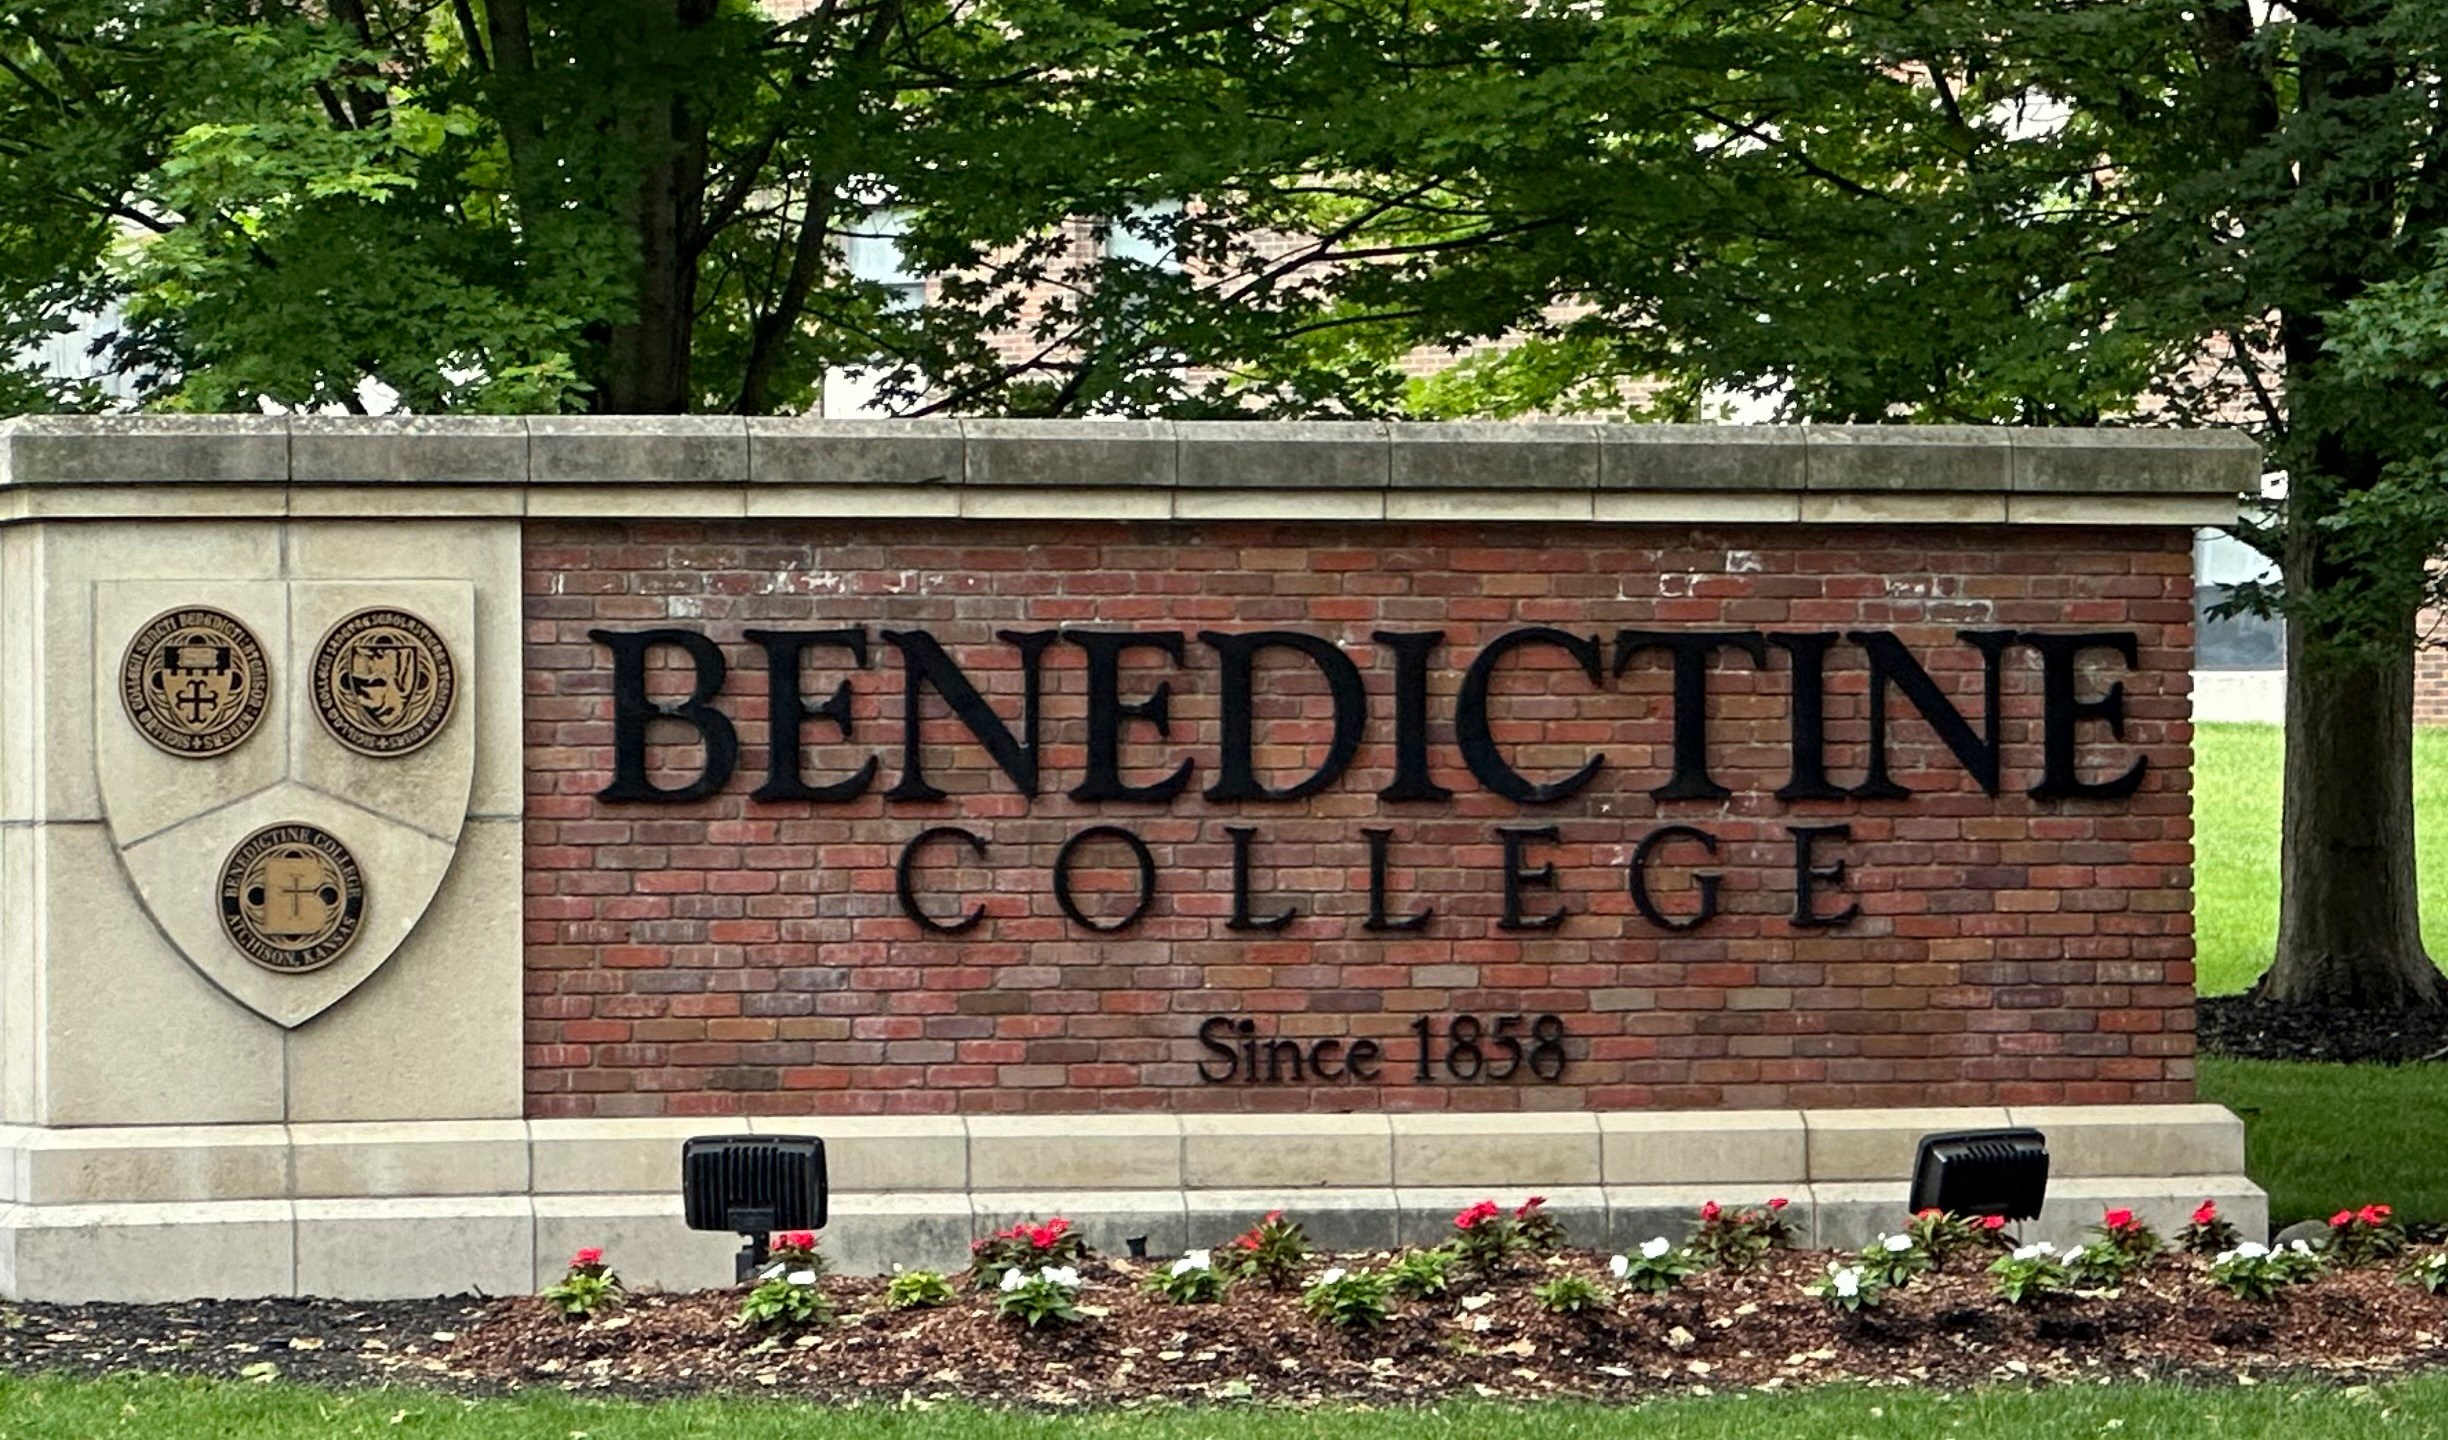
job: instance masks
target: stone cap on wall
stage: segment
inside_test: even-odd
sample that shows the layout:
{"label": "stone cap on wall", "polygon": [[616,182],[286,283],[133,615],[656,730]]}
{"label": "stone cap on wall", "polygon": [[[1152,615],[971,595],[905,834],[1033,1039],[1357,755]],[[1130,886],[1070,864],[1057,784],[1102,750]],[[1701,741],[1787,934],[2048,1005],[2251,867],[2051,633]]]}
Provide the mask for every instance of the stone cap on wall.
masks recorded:
{"label": "stone cap on wall", "polygon": [[2261,480],[2259,446],[2237,431],[1904,426],[1735,427],[1566,423],[1241,422],[803,419],[718,417],[418,417],[40,416],[0,421],[0,522],[81,518],[418,517],[1249,520],[2211,525],[2232,523]]}

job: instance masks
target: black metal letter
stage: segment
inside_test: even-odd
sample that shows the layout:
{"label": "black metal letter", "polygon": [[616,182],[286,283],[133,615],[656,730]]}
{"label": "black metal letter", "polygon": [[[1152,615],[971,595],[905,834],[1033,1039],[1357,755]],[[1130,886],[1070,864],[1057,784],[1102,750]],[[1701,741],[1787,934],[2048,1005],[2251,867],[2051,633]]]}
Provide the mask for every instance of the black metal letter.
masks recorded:
{"label": "black metal letter", "polygon": [[1661,631],[1623,630],[1617,635],[1613,673],[1619,678],[1633,658],[1646,649],[1661,648],[1671,652],[1673,675],[1673,771],[1669,780],[1649,791],[1656,801],[1725,799],[1732,793],[1708,775],[1706,746],[1707,732],[1706,685],[1709,659],[1719,649],[1734,648],[1748,654],[1757,668],[1766,664],[1765,642],[1760,632]]}
{"label": "black metal letter", "polygon": [[1657,906],[1647,886],[1647,868],[1654,851],[1662,844],[1679,839],[1697,840],[1711,859],[1719,854],[1719,843],[1712,834],[1692,826],[1679,824],[1662,827],[1647,834],[1636,847],[1628,865],[1630,893],[1638,911],[1649,922],[1667,931],[1691,931],[1717,915],[1720,877],[1712,872],[1696,874],[1694,878],[1700,902],[1695,913],[1679,920],[1666,916]]}
{"label": "black metal letter", "polygon": [[2138,665],[2137,637],[2131,632],[2068,634],[2027,632],[2016,637],[2041,653],[2043,680],[2043,776],[2029,793],[2040,799],[2120,799],[2137,791],[2147,771],[2147,757],[2138,756],[2122,775],[2107,781],[2085,782],[2079,778],[2077,726],[2084,720],[2104,721],[2112,738],[2123,739],[2123,683],[2115,680],[2099,700],[2077,700],[2075,669],[2083,652],[2096,649],[2117,652],[2131,669]]}
{"label": "black metal letter", "polygon": [[[1058,905],[1075,924],[1094,933],[1115,933],[1140,921],[1153,901],[1156,878],[1155,862],[1149,848],[1135,833],[1121,826],[1099,825],[1083,829],[1066,840],[1058,852],[1053,866],[1053,885]],[[1075,853],[1082,844],[1102,839],[1119,840],[1131,851],[1139,874],[1138,894],[1131,910],[1121,918],[1108,924],[1093,923],[1079,907],[1071,891],[1070,874]]]}
{"label": "black metal letter", "polygon": [[1214,1033],[1220,1029],[1227,1038],[1233,1033],[1233,1021],[1227,1016],[1213,1016],[1203,1021],[1197,1031],[1198,1042],[1204,1049],[1223,1058],[1223,1074],[1211,1073],[1209,1066],[1215,1062],[1202,1060],[1197,1063],[1198,1072],[1206,1083],[1224,1083],[1234,1079],[1238,1071],[1238,1055],[1232,1045]]}
{"label": "black metal letter", "polygon": [[1825,763],[1825,662],[1829,650],[1840,637],[1836,632],[1802,632],[1798,633],[1769,633],[1765,639],[1792,655],[1792,694],[1789,720],[1791,767],[1790,780],[1775,792],[1776,799],[1786,802],[1847,799],[1847,791],[1829,781]]}
{"label": "black metal letter", "polygon": [[1233,858],[1232,863],[1233,885],[1232,913],[1226,923],[1226,929],[1270,931],[1279,930],[1290,924],[1296,912],[1289,907],[1264,918],[1253,917],[1251,910],[1251,856],[1252,842],[1257,833],[1256,827],[1232,826],[1226,829],[1232,841]]}
{"label": "black metal letter", "polygon": [[1797,929],[1840,928],[1849,924],[1859,915],[1857,900],[1836,914],[1823,914],[1816,909],[1814,896],[1820,884],[1841,885],[1848,864],[1840,859],[1824,867],[1816,863],[1815,848],[1821,839],[1850,840],[1850,826],[1845,824],[1788,828],[1795,842],[1795,894],[1792,924]]}
{"label": "black metal letter", "polygon": [[[702,633],[670,627],[630,632],[590,630],[589,638],[609,648],[613,655],[614,763],[612,782],[597,793],[600,800],[682,804],[718,792],[736,769],[739,745],[732,721],[710,703],[722,688],[728,670],[720,649]],[[702,743],[705,759],[700,775],[687,785],[675,788],[656,786],[647,776],[648,731],[655,720],[676,720],[693,728]],[[647,655],[656,645],[674,646],[691,656],[696,680],[687,700],[668,708],[655,705],[646,694]]]}
{"label": "black metal letter", "polygon": [[1913,792],[1889,778],[1886,760],[1886,697],[1890,682],[1901,691],[1989,796],[1999,794],[2000,675],[2002,655],[2016,637],[2011,631],[1957,631],[1958,638],[1980,650],[1985,662],[1983,732],[1976,737],[1960,712],[1892,632],[1855,631],[1845,637],[1866,650],[1870,667],[1868,771],[1865,780],[1850,793],[1857,799],[1903,799]]}
{"label": "black metal letter", "polygon": [[1449,800],[1453,792],[1435,781],[1431,773],[1427,735],[1429,662],[1434,650],[1444,640],[1444,632],[1375,632],[1370,638],[1393,652],[1396,662],[1395,689],[1395,763],[1393,780],[1378,794],[1382,801]]}
{"label": "black metal letter", "polygon": [[1594,688],[1602,684],[1598,637],[1579,637],[1550,627],[1533,627],[1502,633],[1483,648],[1467,670],[1458,696],[1455,722],[1457,742],[1466,763],[1480,783],[1495,794],[1521,803],[1542,804],[1565,800],[1587,785],[1605,764],[1603,756],[1594,755],[1574,774],[1547,785],[1535,784],[1512,767],[1497,751],[1488,712],[1489,686],[1496,663],[1514,649],[1543,644],[1560,648],[1577,660]]}
{"label": "black metal letter", "polygon": [[1530,841],[1558,842],[1561,833],[1556,826],[1536,827],[1499,827],[1504,859],[1503,912],[1497,928],[1510,931],[1551,929],[1560,925],[1570,911],[1564,905],[1538,917],[1526,917],[1521,909],[1523,888],[1529,887],[1553,889],[1556,885],[1555,866],[1550,861],[1533,869],[1524,867],[1524,849]]}
{"label": "black metal letter", "polygon": [[963,842],[981,861],[987,856],[987,846],[983,839],[967,829],[955,826],[940,826],[921,831],[904,846],[895,866],[896,890],[900,905],[906,916],[924,930],[940,935],[957,935],[967,932],[983,921],[985,909],[982,903],[973,907],[958,920],[949,923],[936,920],[924,913],[917,900],[914,869],[919,851],[938,840],[956,839]]}
{"label": "black metal letter", "polygon": [[1368,931],[1415,931],[1425,926],[1434,915],[1433,907],[1422,906],[1399,921],[1390,919],[1387,908],[1388,843],[1393,832],[1388,828],[1363,829],[1369,845],[1370,871],[1370,911],[1363,928]]}
{"label": "black metal letter", "polygon": [[924,778],[922,755],[922,692],[931,684],[1023,796],[1035,797],[1038,782],[1037,737],[1041,687],[1039,661],[1044,652],[1058,637],[1056,631],[998,632],[996,637],[1019,648],[1024,680],[1022,732],[1018,740],[955,663],[927,631],[882,631],[883,638],[902,652],[904,675],[904,768],[900,779],[886,794],[893,800],[937,800],[946,794]]}
{"label": "black metal letter", "polygon": [[852,692],[847,680],[841,681],[822,706],[808,707],[799,687],[803,652],[818,645],[846,649],[856,667],[866,667],[869,637],[863,628],[817,631],[744,630],[744,637],[767,652],[769,703],[768,779],[751,796],[760,801],[844,802],[865,794],[880,765],[872,754],[855,774],[822,786],[806,785],[802,773],[803,726],[811,717],[829,720],[845,742],[852,734]]}
{"label": "black metal letter", "polygon": [[[1198,640],[1217,651],[1221,660],[1220,751],[1217,779],[1203,794],[1210,801],[1291,801],[1322,791],[1340,777],[1359,747],[1367,711],[1367,699],[1357,667],[1336,645],[1318,636],[1288,631],[1229,633],[1201,631]],[[1256,776],[1254,760],[1254,659],[1268,648],[1288,649],[1308,656],[1327,681],[1333,708],[1333,730],[1326,758],[1311,775],[1284,790],[1268,787]]]}
{"label": "black metal letter", "polygon": [[1185,758],[1168,777],[1150,785],[1127,785],[1120,775],[1120,732],[1125,720],[1149,722],[1158,737],[1168,736],[1170,681],[1157,681],[1144,701],[1124,702],[1119,697],[1121,661],[1126,652],[1136,649],[1157,650],[1180,665],[1184,655],[1184,635],[1178,631],[1127,632],[1123,631],[1065,630],[1061,636],[1086,651],[1087,725],[1084,772],[1081,782],[1069,792],[1072,799],[1084,802],[1132,802],[1165,803],[1178,794],[1189,781],[1193,764]]}

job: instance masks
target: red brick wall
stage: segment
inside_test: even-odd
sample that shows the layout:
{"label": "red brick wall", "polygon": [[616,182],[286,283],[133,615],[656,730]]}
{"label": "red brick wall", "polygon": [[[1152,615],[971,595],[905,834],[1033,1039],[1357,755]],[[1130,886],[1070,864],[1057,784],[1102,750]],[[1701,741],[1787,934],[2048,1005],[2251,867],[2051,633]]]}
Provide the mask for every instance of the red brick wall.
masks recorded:
{"label": "red brick wall", "polygon": [[2448,617],[2436,611],[2426,611],[2418,618],[2417,633],[2423,647],[2417,650],[2413,708],[2415,722],[2419,724],[2448,724]]}
{"label": "red brick wall", "polygon": [[[530,1112],[539,1116],[1272,1108],[1755,1107],[2187,1100],[2192,1078],[2189,761],[2190,546],[2186,533],[1926,528],[965,524],[531,524],[527,539],[527,925]],[[2125,801],[2036,801],[2040,673],[2030,649],[2009,652],[2002,795],[1986,797],[1900,695],[1891,697],[1891,761],[1911,800],[1786,803],[1788,659],[1720,661],[1711,676],[1712,769],[1733,799],[1657,803],[1670,734],[1667,666],[1655,653],[1597,690],[1559,654],[1521,651],[1502,670],[1495,733],[1524,770],[1549,779],[1602,750],[1608,768],[1566,803],[1521,806],[1485,792],[1456,758],[1451,718],[1459,676],[1486,636],[1533,624],[1607,637],[1622,627],[1896,631],[1977,724],[1980,669],[1957,627],[2135,631],[2140,667],[2086,665],[2085,696],[2124,680],[2126,743],[2084,727],[2086,773],[2115,773],[2139,752],[2153,769]],[[1047,653],[1042,790],[1025,802],[930,693],[925,768],[953,798],[919,805],[881,798],[900,773],[900,658],[876,631],[931,630],[1009,719],[1019,711],[1016,657],[992,632],[1066,627],[1310,631],[1340,639],[1367,679],[1373,715],[1354,769],[1328,791],[1295,804],[1213,805],[1217,664],[1193,637],[1181,668],[1133,661],[1122,694],[1172,678],[1173,740],[1131,730],[1126,775],[1143,782],[1193,758],[1193,787],[1168,805],[1081,805],[1083,655],[1067,644]],[[699,628],[725,645],[743,764],[725,791],[682,806],[609,803],[611,660],[588,630]],[[808,726],[807,775],[829,780],[879,755],[878,785],[854,804],[763,803],[765,673],[742,629],[863,627],[876,637],[864,672],[812,657],[804,690],[819,701],[846,672],[857,695],[854,743]],[[1419,1016],[1557,1014],[1571,1032],[1563,1081],[1415,1082],[1409,1028]],[[1271,1035],[1377,1037],[1388,1050],[1379,1084],[1203,1084],[1194,1031],[1213,1014],[1254,1017]],[[1060,916],[1046,877],[1062,840],[1096,822],[1132,826],[1163,867],[1146,920],[1121,936],[1084,935]],[[1622,865],[1643,834],[1678,821],[1721,837],[1722,914],[1689,935],[1663,934],[1634,913]],[[1447,802],[1380,803],[1391,765],[1390,660],[1367,641],[1374,629],[1444,630],[1429,731]],[[926,937],[896,907],[892,865],[907,838],[933,824],[965,824],[992,841],[988,862],[957,870],[946,847],[921,872],[934,914],[983,898],[990,918],[963,937]],[[1259,685],[1262,752],[1282,784],[1323,748],[1328,701],[1314,674],[1270,661]],[[1498,826],[1554,825],[1557,885],[1528,899],[1574,912],[1554,931],[1501,932]],[[1794,930],[1791,824],[1848,823],[1847,929]],[[1857,781],[1867,732],[1861,652],[1846,644],[1829,660],[1829,771]],[[1433,902],[1437,918],[1416,934],[1368,934],[1366,826],[1391,829],[1393,913]],[[1304,912],[1281,933],[1228,932],[1232,824],[1257,826],[1255,908]],[[1082,890],[1110,890],[1128,878],[1118,850],[1099,850]],[[1657,876],[1662,906],[1691,904],[1689,872],[1669,863]],[[656,746],[671,784],[694,769],[694,748]],[[655,673],[659,695],[685,689],[677,668]]]}

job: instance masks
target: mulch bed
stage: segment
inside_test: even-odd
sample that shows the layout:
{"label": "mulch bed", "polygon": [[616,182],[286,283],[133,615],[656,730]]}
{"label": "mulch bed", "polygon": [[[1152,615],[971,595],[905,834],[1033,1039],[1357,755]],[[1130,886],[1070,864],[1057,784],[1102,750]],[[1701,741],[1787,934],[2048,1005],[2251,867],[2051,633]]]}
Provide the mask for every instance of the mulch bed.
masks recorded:
{"label": "mulch bed", "polygon": [[2197,1044],[2204,1053],[2251,1059],[2397,1064],[2448,1061],[2448,1008],[2398,1011],[2342,1010],[2264,1004],[2248,995],[2202,997],[2197,1002]]}
{"label": "mulch bed", "polygon": [[432,1300],[359,1302],[313,1299],[69,1305],[0,1301],[0,1372],[23,1374],[48,1372],[88,1376],[134,1371],[228,1378],[293,1380],[336,1388],[376,1385],[407,1375],[422,1375],[448,1382],[453,1368],[444,1358],[462,1330],[484,1322],[496,1302],[473,1296]]}
{"label": "mulch bed", "polygon": [[[941,1310],[889,1311],[878,1279],[829,1277],[838,1322],[803,1332],[750,1331],[736,1326],[737,1291],[634,1295],[623,1308],[591,1321],[568,1320],[534,1297],[350,1304],[330,1301],[202,1302],[157,1306],[0,1304],[0,1370],[86,1373],[144,1370],[349,1386],[403,1383],[477,1394],[540,1387],[642,1398],[722,1391],[830,1400],[915,1398],[1049,1406],[1232,1401],[1407,1403],[1453,1396],[1620,1399],[1854,1382],[1959,1388],[1994,1381],[2038,1383],[2150,1378],[2216,1382],[2313,1376],[2361,1380],[2448,1365],[2448,1301],[2396,1283],[2394,1266],[2334,1273],[2268,1302],[2240,1301],[2208,1287],[2194,1258],[2166,1257],[2114,1296],[2066,1297],[2019,1310],[1991,1298],[1988,1278],[1966,1263],[1891,1294],[1884,1308],[1848,1319],[1798,1291],[1827,1257],[1785,1252],[1758,1274],[1701,1273],[1665,1297],[1623,1296],[1612,1311],[1579,1318],[1546,1315],[1528,1293],[1539,1267],[1432,1302],[1401,1302],[1385,1329],[1347,1337],[1308,1318],[1295,1295],[1244,1283],[1220,1306],[1176,1306],[1139,1288],[1149,1266],[1092,1260],[1081,1302],[1101,1312],[1074,1328],[1032,1334],[993,1314],[992,1297],[968,1292]],[[1553,1262],[1602,1276],[1603,1258],[1582,1251]]]}
{"label": "mulch bed", "polygon": [[[2393,1267],[2335,1273],[2269,1302],[2243,1302],[2208,1287],[2197,1259],[2168,1257],[2111,1297],[2070,1297],[2019,1310],[1991,1298],[1989,1277],[1966,1264],[1892,1294],[1881,1310],[1844,1318],[1798,1288],[1824,1269],[1825,1255],[1781,1253],[1762,1274],[1701,1273],[1664,1297],[1623,1296],[1613,1311],[1579,1317],[1547,1315],[1528,1293],[1536,1268],[1470,1295],[1403,1304],[1382,1331],[1346,1337],[1303,1313],[1297,1295],[1241,1284],[1221,1306],[1176,1306],[1139,1288],[1147,1267],[1092,1261],[1081,1301],[1108,1310],[1071,1329],[1033,1335],[994,1315],[990,1296],[968,1295],[941,1311],[885,1310],[878,1280],[829,1280],[842,1314],[836,1326],[795,1335],[744,1331],[732,1325],[737,1296],[722,1292],[639,1298],[611,1318],[571,1323],[536,1300],[501,1301],[451,1349],[449,1364],[492,1382],[625,1392],[746,1389],[839,1399],[907,1396],[1056,1405],[1225,1400],[1404,1402],[1459,1395],[1612,1399],[1849,1381],[1959,1387],[1985,1382],[2326,1374],[2362,1378],[2434,1367],[2448,1360],[2448,1301],[2396,1283]],[[1599,1276],[1604,1259],[1582,1252],[1561,1262]]]}

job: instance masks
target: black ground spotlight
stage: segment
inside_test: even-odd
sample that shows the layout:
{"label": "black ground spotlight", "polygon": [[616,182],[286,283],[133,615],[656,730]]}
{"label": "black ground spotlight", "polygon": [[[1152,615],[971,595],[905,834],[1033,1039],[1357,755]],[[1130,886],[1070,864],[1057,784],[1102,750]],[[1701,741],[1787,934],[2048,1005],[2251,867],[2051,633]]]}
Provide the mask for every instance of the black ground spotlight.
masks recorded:
{"label": "black ground spotlight", "polygon": [[681,1160],[685,1221],[692,1230],[733,1232],[746,1238],[737,1260],[736,1277],[743,1282],[752,1277],[768,1258],[770,1235],[777,1231],[822,1229],[828,1219],[828,1185],[823,1141],[808,1136],[711,1136],[685,1140]]}
{"label": "black ground spotlight", "polygon": [[1916,1214],[1928,1208],[1965,1216],[1997,1215],[2016,1220],[2033,1220],[2040,1215],[2047,1186],[2049,1159],[2044,1134],[2031,1128],[1938,1133],[1924,1136],[1919,1143],[1908,1209]]}

